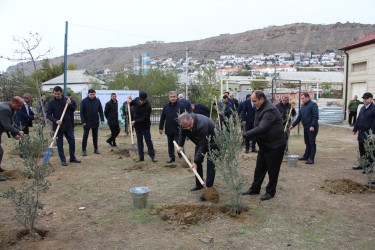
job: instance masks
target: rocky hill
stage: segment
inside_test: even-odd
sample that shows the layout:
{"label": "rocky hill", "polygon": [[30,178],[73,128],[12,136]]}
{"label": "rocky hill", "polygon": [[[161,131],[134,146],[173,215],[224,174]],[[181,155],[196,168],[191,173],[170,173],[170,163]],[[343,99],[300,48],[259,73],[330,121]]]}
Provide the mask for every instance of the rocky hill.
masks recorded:
{"label": "rocky hill", "polygon": [[[200,40],[175,43],[158,43],[144,44],[128,47],[99,49],[95,50],[89,50],[74,54],[68,55],[68,62],[74,64],[80,69],[87,69],[93,72],[105,69],[120,70],[132,65],[133,55],[141,53],[150,52],[152,58],[184,58],[187,46],[189,49],[189,54],[193,59],[216,58],[224,54],[245,55],[249,56],[263,53],[290,52],[302,52],[323,53],[327,50],[332,50],[338,53],[338,49],[356,40],[375,32],[375,25],[371,24],[347,23],[339,23],[327,25],[319,25],[303,23],[297,23],[281,26],[275,26],[262,29],[248,31],[236,34],[227,34]],[[55,64],[63,61],[63,57],[58,57],[50,60]],[[25,70],[31,69],[31,65],[26,65]]]}

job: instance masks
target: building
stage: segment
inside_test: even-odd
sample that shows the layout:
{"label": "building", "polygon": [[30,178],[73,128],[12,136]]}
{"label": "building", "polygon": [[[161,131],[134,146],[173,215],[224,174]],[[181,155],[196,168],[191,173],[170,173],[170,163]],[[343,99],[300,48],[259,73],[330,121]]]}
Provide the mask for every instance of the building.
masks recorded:
{"label": "building", "polygon": [[360,98],[362,97],[363,93],[368,92],[375,94],[375,33],[374,33],[347,45],[339,49],[345,53],[344,60],[345,84],[345,111],[350,100],[356,95]]}
{"label": "building", "polygon": [[[102,87],[103,88],[105,84],[105,82],[101,80],[89,75],[87,71],[88,70],[68,70],[67,73],[67,88],[69,88],[76,93],[81,92],[90,88],[94,84],[99,83]],[[59,86],[63,88],[64,90],[64,74],[63,74],[59,76],[42,83],[42,90],[45,91],[52,91],[55,86]]]}

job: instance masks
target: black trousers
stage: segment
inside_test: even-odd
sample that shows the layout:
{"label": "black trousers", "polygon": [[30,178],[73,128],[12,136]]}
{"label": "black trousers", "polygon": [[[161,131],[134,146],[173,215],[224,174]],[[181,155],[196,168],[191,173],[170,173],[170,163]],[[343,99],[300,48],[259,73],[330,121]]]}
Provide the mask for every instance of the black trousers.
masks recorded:
{"label": "black trousers", "polygon": [[258,153],[255,171],[254,174],[254,179],[251,188],[254,192],[260,191],[265,176],[267,172],[269,177],[269,182],[266,188],[266,193],[274,196],[276,192],[276,187],[277,185],[280,168],[284,154],[285,146],[284,144],[283,146],[273,150],[263,151],[260,149]]}
{"label": "black trousers", "polygon": [[313,132],[310,131],[310,127],[306,127],[308,128],[304,128],[304,140],[306,147],[305,152],[303,156],[304,158],[314,160],[316,152],[316,137],[318,133],[319,127],[315,127]]}
{"label": "black trousers", "polygon": [[3,152],[4,153],[2,146],[1,148],[1,140],[2,132],[0,135],[0,164],[1,164],[3,156]]}
{"label": "black trousers", "polygon": [[[86,151],[88,137],[90,129],[90,128],[84,127],[84,133],[82,143],[82,151]],[[95,150],[98,149],[98,128],[91,128],[92,131],[92,135],[94,148]]]}
{"label": "black trousers", "polygon": [[[210,160],[208,154],[207,157],[207,163],[206,184],[207,188],[211,187],[214,185],[215,173],[215,167],[214,163]],[[203,168],[202,164],[197,164],[197,172],[202,179],[203,181]],[[201,186],[203,185],[199,182],[198,178],[194,178],[196,179],[196,186]],[[197,152],[199,147],[200,146],[196,145],[195,150],[195,155]]]}
{"label": "black trousers", "polygon": [[349,117],[348,121],[350,126],[354,126],[354,125],[357,120],[357,112],[354,111],[350,111],[349,113]]}
{"label": "black trousers", "polygon": [[144,148],[143,137],[145,141],[148,149],[148,153],[151,158],[153,158],[155,157],[155,153],[152,140],[151,137],[150,129],[143,130],[139,129],[135,129],[137,138],[138,151],[139,157],[143,159],[144,157]]}
{"label": "black trousers", "polygon": [[113,144],[113,145],[117,145],[116,144],[115,140],[118,135],[120,132],[120,128],[119,124],[114,124],[116,125],[109,125],[109,127],[111,131],[111,136],[107,141]]}
{"label": "black trousers", "polygon": [[[175,147],[173,143],[174,139],[177,143],[178,142],[179,136],[179,134],[170,134],[172,135],[167,135],[168,141],[168,150],[169,158],[171,159],[175,159]],[[180,159],[182,156],[179,152],[178,155]]]}
{"label": "black trousers", "polygon": [[355,123],[357,118],[357,112],[353,111],[350,111],[349,113],[349,117],[348,119],[349,125],[354,126]]}

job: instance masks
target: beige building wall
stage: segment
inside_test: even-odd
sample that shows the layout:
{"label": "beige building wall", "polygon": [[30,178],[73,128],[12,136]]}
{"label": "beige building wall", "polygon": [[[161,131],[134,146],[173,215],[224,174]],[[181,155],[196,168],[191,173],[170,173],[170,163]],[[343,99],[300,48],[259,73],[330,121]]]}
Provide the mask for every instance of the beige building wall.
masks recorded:
{"label": "beige building wall", "polygon": [[[370,92],[375,96],[375,43],[372,44],[353,49],[347,51],[349,56],[348,79],[348,93],[347,102],[353,99],[354,95],[358,95],[358,99],[362,101],[361,97],[364,92]],[[345,65],[344,69],[346,70],[346,58],[344,59]]]}

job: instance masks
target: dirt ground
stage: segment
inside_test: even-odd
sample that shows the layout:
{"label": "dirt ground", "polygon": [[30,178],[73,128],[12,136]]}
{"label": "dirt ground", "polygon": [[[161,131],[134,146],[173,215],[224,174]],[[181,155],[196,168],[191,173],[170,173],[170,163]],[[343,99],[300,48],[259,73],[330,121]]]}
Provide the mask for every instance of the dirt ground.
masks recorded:
{"label": "dirt ground", "polygon": [[[318,148],[314,166],[299,162],[296,168],[289,167],[286,160],[282,164],[276,196],[268,201],[259,201],[269,180],[266,176],[260,195],[242,197],[247,208],[238,216],[226,210],[230,197],[224,182],[218,172],[214,185],[221,196],[218,204],[199,201],[200,191],[190,192],[189,189],[195,185],[194,175],[179,158],[172,164],[167,164],[168,157],[166,136],[158,134],[158,126],[152,126],[152,136],[158,162],[154,164],[146,155],[144,163],[135,163],[129,152],[131,146],[130,137],[125,136],[122,130],[118,140],[119,148],[113,149],[105,142],[110,130],[104,127],[99,130],[99,145],[100,155],[94,154],[91,137],[88,142],[87,157],[81,157],[82,128],[76,127],[76,154],[78,159],[83,160],[81,164],[70,163],[68,167],[62,167],[56,151],[50,161],[55,170],[49,178],[52,184],[51,188],[41,197],[45,205],[35,226],[47,234],[34,241],[20,236],[23,229],[11,219],[15,212],[14,207],[10,200],[0,198],[0,248],[9,249],[288,249],[375,249],[375,194],[373,190],[367,190],[363,187],[367,182],[367,177],[359,171],[352,170],[352,166],[356,164],[357,150],[356,137],[352,135],[348,128],[340,128],[321,125],[317,139]],[[146,185],[150,190],[147,209],[133,209],[130,188]],[[17,155],[9,154],[15,142],[3,136],[2,145],[5,151],[2,168],[13,170],[15,166],[22,166],[22,159]],[[241,154],[241,170],[248,180],[247,189],[252,181],[255,165],[256,153]],[[289,145],[290,153],[302,155],[304,151],[303,135],[297,135],[297,128],[292,133]],[[11,180],[0,182],[0,193],[13,186],[20,187],[23,179],[18,176]],[[186,148],[186,153],[192,160],[194,149],[193,144],[189,141]],[[64,140],[65,152],[68,157],[67,142]]]}

